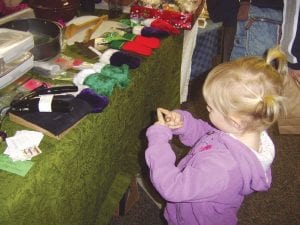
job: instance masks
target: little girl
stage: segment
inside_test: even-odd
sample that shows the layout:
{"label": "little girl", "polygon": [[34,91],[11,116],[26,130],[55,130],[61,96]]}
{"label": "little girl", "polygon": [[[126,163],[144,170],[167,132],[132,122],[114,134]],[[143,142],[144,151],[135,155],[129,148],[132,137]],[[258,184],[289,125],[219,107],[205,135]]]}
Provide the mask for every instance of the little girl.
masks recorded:
{"label": "little girl", "polygon": [[[275,154],[274,145],[265,130],[277,120],[279,114],[284,110],[282,92],[283,81],[287,68],[285,55],[279,49],[270,49],[265,59],[256,57],[248,57],[225,63],[217,66],[208,74],[203,87],[203,94],[206,101],[210,120],[213,126],[199,119],[194,119],[190,113],[180,110],[170,111],[161,108],[157,109],[158,121],[147,130],[148,146],[145,155],[147,164],[150,170],[150,178],[156,189],[167,202],[164,215],[169,225],[237,225],[237,213],[245,196],[256,191],[265,191],[270,188],[271,180],[271,165]],[[192,148],[189,152],[176,166],[175,162],[176,157],[169,143],[173,135],[178,135],[182,143]]]}

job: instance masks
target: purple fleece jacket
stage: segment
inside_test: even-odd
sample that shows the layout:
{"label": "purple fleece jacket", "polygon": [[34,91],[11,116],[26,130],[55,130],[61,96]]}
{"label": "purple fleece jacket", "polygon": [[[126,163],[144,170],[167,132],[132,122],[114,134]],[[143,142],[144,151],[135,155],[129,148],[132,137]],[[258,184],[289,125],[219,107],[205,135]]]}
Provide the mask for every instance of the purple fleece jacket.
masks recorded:
{"label": "purple fleece jacket", "polygon": [[[237,224],[237,213],[245,196],[255,191],[265,191],[269,189],[271,181],[271,172],[270,170],[265,173],[261,164],[252,151],[242,143],[225,133],[214,128],[204,121],[193,118],[191,114],[185,111],[177,111],[183,116],[184,124],[182,128],[172,130],[165,126],[156,124],[147,129],[148,147],[145,154],[147,164],[150,170],[150,177],[153,184],[157,190],[167,202],[164,215],[169,225],[233,225]],[[182,143],[192,148],[189,152],[177,165],[175,163],[176,157],[169,143],[173,135],[178,135]]]}

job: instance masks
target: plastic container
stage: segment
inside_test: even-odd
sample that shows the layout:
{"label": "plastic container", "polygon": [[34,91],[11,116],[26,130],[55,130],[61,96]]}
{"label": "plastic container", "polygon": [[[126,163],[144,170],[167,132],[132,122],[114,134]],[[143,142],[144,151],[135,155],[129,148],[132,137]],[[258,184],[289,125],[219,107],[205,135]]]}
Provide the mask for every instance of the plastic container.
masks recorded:
{"label": "plastic container", "polygon": [[[30,51],[34,46],[34,43],[33,36],[30,32],[26,32],[10,29],[4,28],[0,28],[0,57],[3,61],[6,64],[18,58],[19,58],[22,53]],[[0,72],[2,72],[1,69]]]}
{"label": "plastic container", "polygon": [[29,52],[25,52],[27,53],[24,53],[17,59],[5,65],[5,69],[0,75],[0,89],[1,89],[7,86],[22,76],[31,69],[32,69],[33,65],[33,55]]}
{"label": "plastic container", "polygon": [[61,42],[62,36],[61,27],[58,23],[45,19],[31,18],[29,19],[23,19],[11,21],[1,25],[1,27],[25,32],[29,32],[33,35],[34,43],[34,48],[30,51],[34,56],[34,60],[45,61],[50,59],[54,57],[60,53],[61,47]]}
{"label": "plastic container", "polygon": [[0,28],[0,89],[5,87],[22,76],[33,67],[33,55],[29,52],[34,46],[34,42],[33,37],[31,33],[9,29],[4,28]]}

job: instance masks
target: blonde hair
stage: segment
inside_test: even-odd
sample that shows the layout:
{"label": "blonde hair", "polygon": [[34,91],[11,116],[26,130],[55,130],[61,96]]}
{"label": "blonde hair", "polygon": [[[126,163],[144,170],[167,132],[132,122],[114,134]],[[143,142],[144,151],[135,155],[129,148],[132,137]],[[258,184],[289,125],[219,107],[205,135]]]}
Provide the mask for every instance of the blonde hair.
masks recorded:
{"label": "blonde hair", "polygon": [[203,95],[206,101],[209,102],[220,112],[225,116],[232,115],[237,115],[246,120],[248,125],[247,129],[266,129],[277,120],[279,115],[284,109],[284,99],[282,95],[284,78],[287,73],[287,68],[286,57],[283,52],[276,48],[271,48],[268,52],[265,58],[259,57],[246,57],[233,61],[221,64],[216,67],[208,74],[203,87]]}

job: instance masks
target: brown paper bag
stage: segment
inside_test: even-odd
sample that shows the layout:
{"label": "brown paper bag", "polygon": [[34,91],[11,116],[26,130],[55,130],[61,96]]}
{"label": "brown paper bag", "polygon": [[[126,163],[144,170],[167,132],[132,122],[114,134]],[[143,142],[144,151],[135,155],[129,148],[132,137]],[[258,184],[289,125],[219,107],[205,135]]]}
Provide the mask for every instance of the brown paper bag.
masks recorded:
{"label": "brown paper bag", "polygon": [[278,126],[280,134],[300,134],[300,84],[296,80],[291,77],[288,77],[284,87],[284,95],[287,99],[286,107],[287,111],[287,115],[281,115],[278,121]]}

